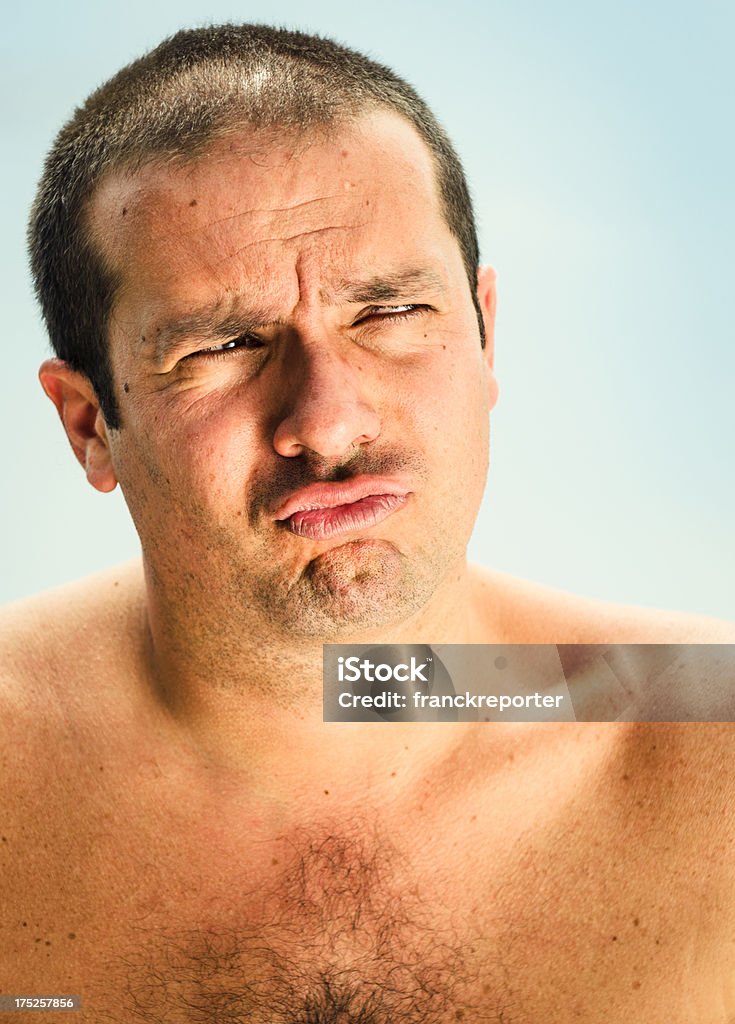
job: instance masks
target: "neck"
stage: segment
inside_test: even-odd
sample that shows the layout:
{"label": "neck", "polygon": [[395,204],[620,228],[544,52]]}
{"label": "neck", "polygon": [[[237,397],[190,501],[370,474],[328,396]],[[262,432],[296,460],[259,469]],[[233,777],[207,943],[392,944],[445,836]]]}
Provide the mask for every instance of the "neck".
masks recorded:
{"label": "neck", "polygon": [[[381,765],[401,758],[408,745],[415,750],[419,732],[411,722],[383,727],[370,723],[325,725],[322,720],[322,642],[371,644],[384,643],[424,644],[492,642],[494,638],[477,609],[474,580],[465,560],[452,568],[425,604],[404,619],[369,629],[345,628],[329,638],[292,636],[239,608],[236,615],[198,597],[182,600],[178,590],[175,598],[146,565],[149,670],[154,692],[168,714],[207,760],[235,770],[247,770],[277,758],[282,768],[286,759],[294,765],[315,764],[322,776],[339,775],[346,762],[379,754]],[[457,731],[442,726],[422,731],[421,742],[438,756],[445,738],[451,745]],[[330,732],[329,751],[325,752],[325,728]]]}

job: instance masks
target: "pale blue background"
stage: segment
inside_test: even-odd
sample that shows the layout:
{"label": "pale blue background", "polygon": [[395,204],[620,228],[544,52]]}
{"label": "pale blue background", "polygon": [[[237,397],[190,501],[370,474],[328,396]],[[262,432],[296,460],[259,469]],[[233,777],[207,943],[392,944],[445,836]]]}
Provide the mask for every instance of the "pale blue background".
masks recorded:
{"label": "pale blue background", "polygon": [[0,67],[4,100],[1,265],[3,326],[2,479],[3,560],[0,600],[18,597],[133,556],[137,542],[120,495],[100,496],[87,486],[35,377],[46,343],[31,297],[24,252],[24,222],[46,148],[63,121],[90,90],[124,63],[181,26],[221,20],[264,20],[329,33],[394,66],[419,88],[443,119],[463,156],[476,199],[484,258],[498,267],[500,296],[497,365],[502,394],[494,421],[492,476],[470,553],[478,561],[589,595],[735,617],[732,447],[735,436],[733,294],[735,244],[733,124],[735,9],[730,2],[484,2],[425,5],[394,0],[357,7],[325,0],[213,3],[132,0],[128,5],[26,3],[5,15]]}

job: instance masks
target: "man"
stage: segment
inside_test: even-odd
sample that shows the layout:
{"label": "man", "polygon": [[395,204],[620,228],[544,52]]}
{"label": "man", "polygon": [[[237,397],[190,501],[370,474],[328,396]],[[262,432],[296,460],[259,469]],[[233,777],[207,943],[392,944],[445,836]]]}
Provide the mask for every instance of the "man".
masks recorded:
{"label": "man", "polygon": [[[180,33],[101,87],[63,130],[49,158],[32,218],[31,250],[38,291],[58,358],[45,362],[40,377],[92,486],[106,492],[120,483],[142,541],[142,565],[116,570],[8,610],[4,633],[5,763],[3,993],[80,995],[89,1021],[284,1022],[613,1021],[722,1022],[734,1017],[731,785],[721,772],[733,746],[731,728],[543,723],[520,726],[326,724],[321,719],[322,643],[731,643],[734,630],[724,623],[595,604],[467,566],[464,552],[484,487],[488,455],[487,415],[498,395],[493,374],[494,274],[477,266],[477,244],[462,169],[443,131],[415,93],[391,72],[328,41],[250,25]],[[586,669],[583,651],[568,674]]]}

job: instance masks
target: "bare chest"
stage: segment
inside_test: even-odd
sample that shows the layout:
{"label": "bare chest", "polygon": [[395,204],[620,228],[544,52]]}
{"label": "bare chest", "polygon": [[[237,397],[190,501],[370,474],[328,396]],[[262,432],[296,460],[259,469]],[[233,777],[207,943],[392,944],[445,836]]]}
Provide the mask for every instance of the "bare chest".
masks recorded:
{"label": "bare chest", "polygon": [[492,785],[452,795],[426,792],[382,810],[371,805],[346,816],[320,807],[294,824],[270,810],[238,818],[206,795],[160,788],[155,801],[131,793],[67,808],[67,831],[59,823],[43,849],[35,844],[25,884],[11,893],[13,931],[2,988],[81,993],[89,1020],[119,1022],[291,1024],[441,1024],[461,1020],[527,1024],[531,1022],[657,1020],[665,1010],[668,1024],[726,1024],[723,942],[706,842],[692,847],[684,813],[667,806],[622,763],[620,773],[586,783],[536,766],[498,776]]}

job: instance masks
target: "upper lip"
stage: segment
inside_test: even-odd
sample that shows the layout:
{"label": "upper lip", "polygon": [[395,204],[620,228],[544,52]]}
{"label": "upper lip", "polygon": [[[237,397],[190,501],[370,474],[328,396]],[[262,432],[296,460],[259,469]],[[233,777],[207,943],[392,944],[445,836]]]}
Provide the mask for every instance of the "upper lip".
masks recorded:
{"label": "upper lip", "polygon": [[275,521],[282,521],[301,511],[335,507],[350,504],[369,496],[389,494],[404,497],[409,493],[409,489],[393,479],[371,476],[360,476],[345,481],[329,483],[322,482],[311,484],[294,492],[276,511],[274,517]]}

